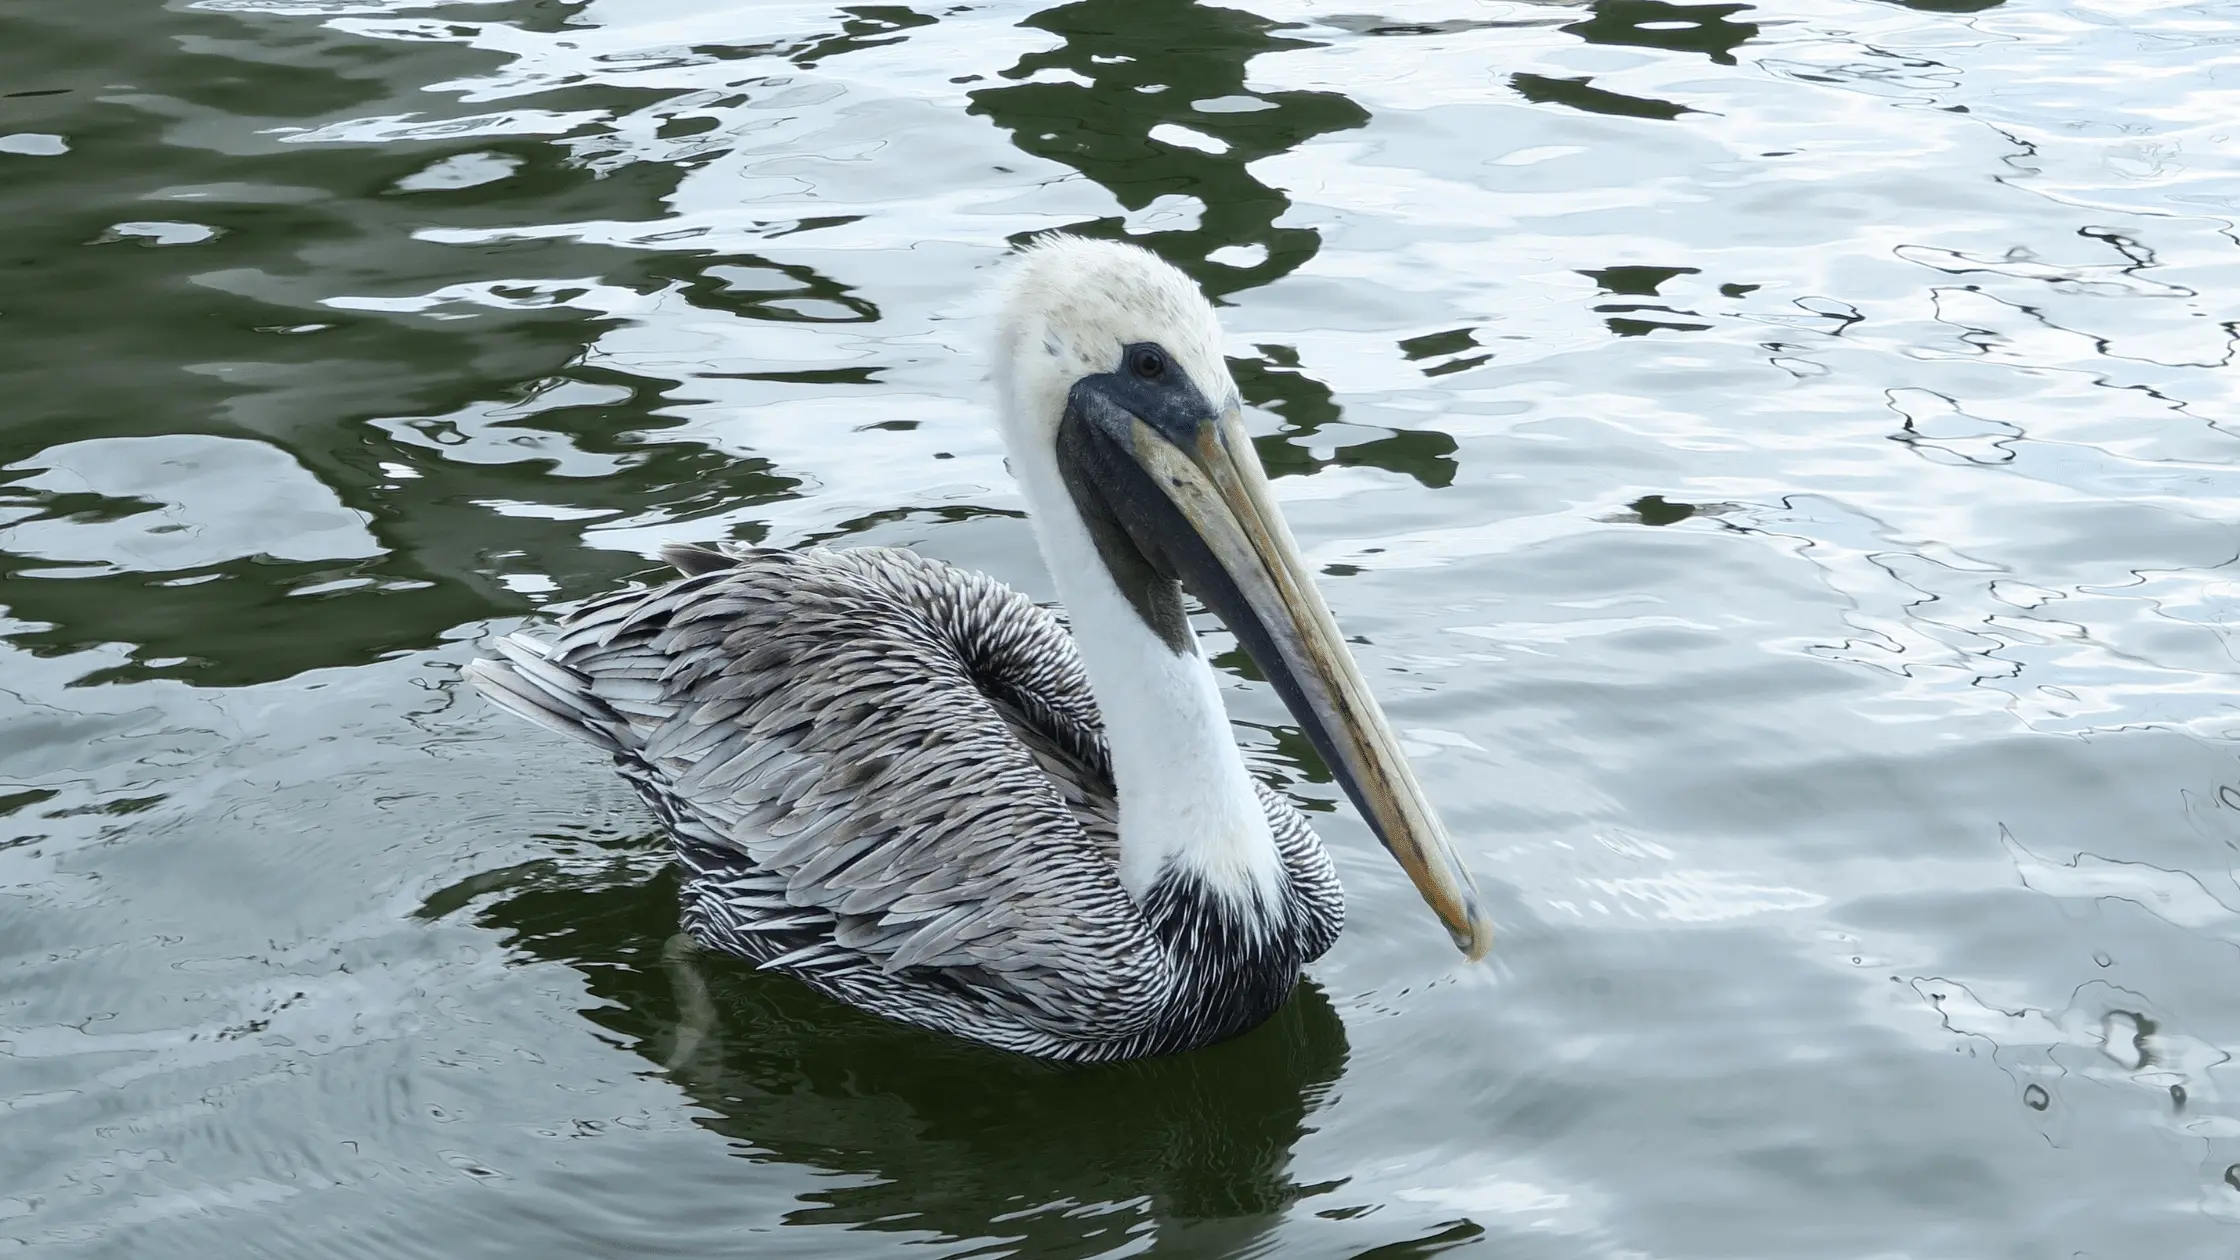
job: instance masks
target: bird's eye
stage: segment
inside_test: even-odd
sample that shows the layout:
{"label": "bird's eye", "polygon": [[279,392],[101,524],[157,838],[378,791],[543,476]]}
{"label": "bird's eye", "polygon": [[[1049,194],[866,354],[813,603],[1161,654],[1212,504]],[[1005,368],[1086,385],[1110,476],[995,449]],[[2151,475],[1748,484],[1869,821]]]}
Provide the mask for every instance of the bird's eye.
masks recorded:
{"label": "bird's eye", "polygon": [[1162,352],[1152,347],[1139,347],[1131,354],[1131,369],[1139,378],[1149,381],[1161,378],[1166,370],[1166,359]]}

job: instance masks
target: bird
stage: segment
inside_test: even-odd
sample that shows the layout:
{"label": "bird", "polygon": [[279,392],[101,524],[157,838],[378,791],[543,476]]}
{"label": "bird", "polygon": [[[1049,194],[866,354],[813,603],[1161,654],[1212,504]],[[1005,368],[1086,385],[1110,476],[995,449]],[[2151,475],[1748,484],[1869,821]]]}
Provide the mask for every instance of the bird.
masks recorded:
{"label": "bird", "polygon": [[1276,504],[1246,425],[1213,307],[1184,272],[1136,245],[1054,233],[1025,245],[996,282],[992,368],[997,428],[1064,615],[991,578],[903,548],[670,544],[660,552],[676,576],[590,600],[539,632],[508,633],[463,673],[496,706],[602,749],[665,826],[679,871],[681,927],[699,945],[796,978],[829,998],[885,1018],[1034,1058],[1095,1064],[1177,1053],[1223,1041],[1267,1021],[1341,932],[1345,901],[1330,855],[1297,807],[1249,773],[1185,599],[1192,597],[1231,631],[1466,958],[1483,958],[1494,932],[1480,895],[1338,629]]}

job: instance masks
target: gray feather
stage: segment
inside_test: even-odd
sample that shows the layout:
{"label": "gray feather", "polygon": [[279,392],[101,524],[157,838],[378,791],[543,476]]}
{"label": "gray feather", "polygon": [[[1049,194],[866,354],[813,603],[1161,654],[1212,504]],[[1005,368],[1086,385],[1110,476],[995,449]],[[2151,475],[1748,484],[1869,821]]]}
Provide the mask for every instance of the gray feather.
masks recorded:
{"label": "gray feather", "polygon": [[1120,1058],[1186,1047],[1233,1031],[1236,984],[1288,984],[1334,938],[1343,908],[1328,858],[1294,807],[1263,790],[1289,880],[1273,922],[1227,922],[1179,901],[1139,904],[1119,884],[1117,807],[1102,727],[1068,630],[1050,613],[990,579],[891,548],[783,551],[722,545],[665,547],[662,557],[684,575],[666,585],[604,597],[565,617],[547,642],[518,633],[498,642],[499,659],[471,662],[465,677],[504,709],[606,748],[676,836],[688,928],[703,941],[884,1016],[1031,1054],[1078,1059]]}

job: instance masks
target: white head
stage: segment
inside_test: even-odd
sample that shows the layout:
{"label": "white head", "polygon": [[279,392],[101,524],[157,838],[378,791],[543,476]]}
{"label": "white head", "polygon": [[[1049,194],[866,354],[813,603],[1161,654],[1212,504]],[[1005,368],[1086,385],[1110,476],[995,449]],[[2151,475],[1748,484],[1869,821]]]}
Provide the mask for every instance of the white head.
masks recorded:
{"label": "white head", "polygon": [[1213,309],[1189,276],[1138,246],[1055,234],[1034,242],[1012,263],[1001,285],[994,361],[1007,443],[1015,454],[1028,445],[1048,446],[1055,441],[1069,392],[1082,378],[1115,371],[1126,346],[1159,345],[1214,403],[1234,405],[1237,394],[1222,352],[1222,334]]}
{"label": "white head", "polygon": [[[1185,588],[1225,622],[1277,691],[1364,816],[1465,952],[1475,959],[1490,946],[1491,930],[1470,877],[1455,854],[1327,609],[1271,496],[1225,361],[1213,310],[1186,275],[1138,247],[1055,235],[1033,246],[1013,265],[1001,289],[995,367],[1004,438],[1048,560],[1069,604],[1109,728],[1133,681],[1173,673],[1161,650],[1204,672],[1180,600]],[[1155,810],[1162,783],[1132,781],[1118,730],[1112,732],[1121,793],[1124,880],[1131,799]],[[1162,733],[1144,727],[1139,767],[1177,766],[1176,750],[1151,751]],[[1208,702],[1230,766],[1241,762],[1213,697]],[[1100,625],[1111,642],[1091,643]]]}

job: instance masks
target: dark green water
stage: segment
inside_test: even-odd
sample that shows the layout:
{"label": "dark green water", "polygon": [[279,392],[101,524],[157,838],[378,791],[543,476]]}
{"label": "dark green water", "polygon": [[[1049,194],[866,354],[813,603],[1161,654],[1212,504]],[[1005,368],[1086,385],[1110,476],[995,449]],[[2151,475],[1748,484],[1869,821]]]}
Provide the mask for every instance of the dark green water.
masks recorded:
{"label": "dark green water", "polygon": [[[0,17],[0,1253],[102,1256],[1154,1256],[1679,1258],[2228,1257],[2240,1243],[2240,652],[2240,389],[2240,30],[2228,5],[2066,0],[1330,4],[1089,0],[1068,6],[207,0],[164,7],[16,0]],[[925,1039],[714,964],[715,1032],[680,1055],[673,891],[650,820],[596,759],[490,711],[456,677],[490,634],[636,573],[665,538],[906,543],[1047,593],[984,409],[977,293],[1012,241],[1064,225],[1150,244],[1218,294],[1279,493],[1504,924],[1493,962],[1464,966],[1349,811],[1322,815],[1354,903],[1348,935],[1278,1022],[1208,1053],[1102,1071],[1052,1071]],[[1271,696],[1239,675],[1234,706],[1256,761],[1317,808],[1335,799]]]}

